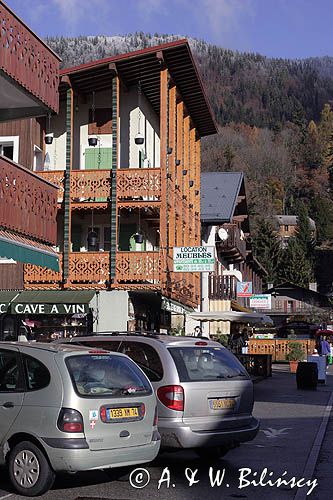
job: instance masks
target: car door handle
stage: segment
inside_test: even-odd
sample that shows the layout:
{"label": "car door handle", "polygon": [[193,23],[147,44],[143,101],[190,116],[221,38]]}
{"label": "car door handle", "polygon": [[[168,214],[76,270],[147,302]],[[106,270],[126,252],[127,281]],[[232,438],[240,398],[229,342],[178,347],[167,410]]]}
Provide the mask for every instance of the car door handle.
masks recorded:
{"label": "car door handle", "polygon": [[5,402],[2,406],[5,408],[12,408],[14,407],[14,403],[9,401],[7,402]]}

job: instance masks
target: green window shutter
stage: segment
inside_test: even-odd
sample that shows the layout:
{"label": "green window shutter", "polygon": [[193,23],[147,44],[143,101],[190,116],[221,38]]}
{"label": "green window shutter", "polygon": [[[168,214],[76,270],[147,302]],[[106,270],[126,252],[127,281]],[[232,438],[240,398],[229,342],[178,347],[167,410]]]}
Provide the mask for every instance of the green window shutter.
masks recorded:
{"label": "green window shutter", "polygon": [[97,148],[85,148],[85,169],[110,169],[111,171],[112,165],[112,148],[101,148],[95,147]]}

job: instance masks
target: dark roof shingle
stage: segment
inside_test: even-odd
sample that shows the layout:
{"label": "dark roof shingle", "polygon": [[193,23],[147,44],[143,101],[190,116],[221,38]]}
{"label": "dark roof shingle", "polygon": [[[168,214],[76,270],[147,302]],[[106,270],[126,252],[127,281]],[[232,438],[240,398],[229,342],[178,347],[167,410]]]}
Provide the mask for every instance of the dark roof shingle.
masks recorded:
{"label": "dark roof shingle", "polygon": [[231,222],[237,204],[237,200],[244,178],[243,173],[237,172],[205,172],[201,174],[201,221],[204,223],[219,224]]}

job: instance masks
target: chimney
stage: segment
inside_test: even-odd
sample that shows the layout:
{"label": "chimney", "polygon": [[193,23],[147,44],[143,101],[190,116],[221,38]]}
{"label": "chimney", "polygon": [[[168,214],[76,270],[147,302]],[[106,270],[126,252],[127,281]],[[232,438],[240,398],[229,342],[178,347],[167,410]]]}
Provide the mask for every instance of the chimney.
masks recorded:
{"label": "chimney", "polygon": [[309,283],[309,289],[312,291],[317,292],[317,283],[315,282],[311,283]]}

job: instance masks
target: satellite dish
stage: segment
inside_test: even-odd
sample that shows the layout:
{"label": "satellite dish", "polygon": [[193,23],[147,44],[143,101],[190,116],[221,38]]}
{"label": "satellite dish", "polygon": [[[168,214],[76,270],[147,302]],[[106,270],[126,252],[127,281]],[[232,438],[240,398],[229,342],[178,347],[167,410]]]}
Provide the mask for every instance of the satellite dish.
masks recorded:
{"label": "satellite dish", "polygon": [[226,241],[228,238],[228,233],[226,229],[222,228],[221,227],[218,231],[218,235],[219,237],[222,241]]}

